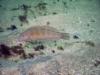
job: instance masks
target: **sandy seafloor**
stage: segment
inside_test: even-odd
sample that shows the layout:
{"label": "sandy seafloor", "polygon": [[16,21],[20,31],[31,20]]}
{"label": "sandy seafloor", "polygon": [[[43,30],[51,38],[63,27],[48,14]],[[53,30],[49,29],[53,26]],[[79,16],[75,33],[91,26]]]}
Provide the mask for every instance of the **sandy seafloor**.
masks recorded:
{"label": "sandy seafloor", "polygon": [[[3,43],[11,46],[12,45],[16,45],[17,41],[16,42],[16,37],[22,32],[27,29],[33,26],[43,25],[49,25],[53,27],[58,29],[60,32],[69,33],[71,34],[71,36],[70,40],[58,40],[57,42],[57,46],[63,46],[65,50],[61,51],[57,50],[55,44],[54,46],[54,42],[46,41],[45,41],[44,45],[46,44],[48,48],[45,50],[44,51],[44,55],[40,55],[34,58],[22,60],[19,60],[17,63],[13,61],[1,58],[0,59],[0,75],[100,75],[100,1],[98,0],[0,0],[0,29],[1,27],[0,34],[0,43]],[[27,14],[27,21],[20,21],[18,17],[21,15],[25,15],[23,14]],[[76,41],[92,41],[94,44],[94,46],[89,45],[82,42],[76,43]],[[6,29],[12,25],[14,25],[18,28],[17,29],[13,31],[8,29],[8,30]],[[26,52],[32,51],[32,46],[34,45],[30,44],[28,48],[25,48]],[[27,11],[24,10],[22,4],[23,6],[23,4],[28,6],[28,7]],[[73,38],[73,35],[77,35],[78,37],[77,39]],[[55,50],[55,53],[52,53],[51,50]],[[40,4],[40,6],[38,7],[36,6]]]}

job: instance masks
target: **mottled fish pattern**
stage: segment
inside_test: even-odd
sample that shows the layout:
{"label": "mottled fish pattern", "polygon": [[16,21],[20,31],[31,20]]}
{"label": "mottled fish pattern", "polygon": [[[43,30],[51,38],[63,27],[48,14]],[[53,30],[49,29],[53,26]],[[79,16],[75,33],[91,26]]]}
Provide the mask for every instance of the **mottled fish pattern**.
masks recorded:
{"label": "mottled fish pattern", "polygon": [[50,40],[63,39],[67,39],[68,41],[69,37],[69,33],[62,33],[57,30],[57,29],[50,26],[35,26],[33,27],[32,27],[23,32],[19,35],[18,39],[21,43],[21,41],[26,41],[39,40]]}

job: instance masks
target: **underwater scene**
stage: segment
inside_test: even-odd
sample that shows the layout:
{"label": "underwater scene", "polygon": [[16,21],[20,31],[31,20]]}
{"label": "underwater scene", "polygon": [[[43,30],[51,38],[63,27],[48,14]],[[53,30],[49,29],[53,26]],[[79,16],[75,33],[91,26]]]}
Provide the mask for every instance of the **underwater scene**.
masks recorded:
{"label": "underwater scene", "polygon": [[100,0],[0,0],[0,75],[100,75]]}

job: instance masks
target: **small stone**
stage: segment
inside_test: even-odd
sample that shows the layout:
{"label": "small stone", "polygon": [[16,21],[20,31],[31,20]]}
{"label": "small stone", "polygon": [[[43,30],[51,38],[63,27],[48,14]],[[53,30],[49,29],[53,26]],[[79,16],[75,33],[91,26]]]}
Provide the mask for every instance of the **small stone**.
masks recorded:
{"label": "small stone", "polygon": [[91,24],[87,24],[88,28],[90,25]]}
{"label": "small stone", "polygon": [[51,14],[55,15],[58,13],[54,12]]}
{"label": "small stone", "polygon": [[55,50],[52,50],[52,53],[55,53]]}
{"label": "small stone", "polygon": [[34,55],[34,53],[29,53],[28,56],[30,58],[34,58],[35,53]]}
{"label": "small stone", "polygon": [[40,55],[45,55],[45,53],[41,51],[40,50]]}
{"label": "small stone", "polygon": [[58,46],[57,49],[59,50],[63,50],[65,49],[61,46]]}
{"label": "small stone", "polygon": [[27,16],[26,15],[22,15],[18,17],[21,22],[25,22],[28,23]]}
{"label": "small stone", "polygon": [[89,20],[92,22],[95,22],[95,20],[93,19]]}
{"label": "small stone", "polygon": [[47,24],[48,25],[51,23],[48,21]]}
{"label": "small stone", "polygon": [[95,60],[94,66],[96,67],[100,65],[100,60]]}
{"label": "small stone", "polygon": [[93,33],[93,30],[88,31],[91,33]]}
{"label": "small stone", "polygon": [[13,61],[17,63],[18,63],[18,60]]}
{"label": "small stone", "polygon": [[73,37],[74,39],[78,39],[80,38],[76,35],[74,35]]}
{"label": "small stone", "polygon": [[46,13],[42,14],[45,16],[48,14]]}
{"label": "small stone", "polygon": [[11,25],[11,27],[8,27],[7,30],[12,30],[12,31],[17,29],[18,28],[14,25]]}

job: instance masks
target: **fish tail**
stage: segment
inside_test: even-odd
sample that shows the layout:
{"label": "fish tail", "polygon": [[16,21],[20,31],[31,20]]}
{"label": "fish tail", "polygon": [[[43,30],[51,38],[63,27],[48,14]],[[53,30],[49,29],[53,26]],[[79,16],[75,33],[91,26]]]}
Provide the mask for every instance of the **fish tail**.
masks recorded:
{"label": "fish tail", "polygon": [[67,40],[71,39],[70,38],[70,34],[68,33],[61,33],[61,38]]}

